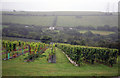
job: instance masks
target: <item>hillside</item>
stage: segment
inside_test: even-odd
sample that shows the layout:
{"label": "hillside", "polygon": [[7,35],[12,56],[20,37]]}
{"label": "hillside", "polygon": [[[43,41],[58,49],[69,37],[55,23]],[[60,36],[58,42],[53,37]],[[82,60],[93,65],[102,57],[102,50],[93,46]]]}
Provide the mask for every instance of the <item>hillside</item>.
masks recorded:
{"label": "hillside", "polygon": [[64,26],[62,27],[68,26],[72,27],[79,26],[92,26],[94,27],[107,25],[112,26],[117,26],[118,22],[117,13],[105,14],[107,13],[101,12],[81,12],[77,11],[71,12],[73,11],[68,11],[64,12],[66,11],[49,12],[29,12],[25,11],[17,12],[18,11],[14,12],[5,12],[5,10],[2,14],[3,18],[2,16],[3,23],[9,23],[24,24],[30,25],[41,26]]}
{"label": "hillside", "polygon": [[[77,45],[73,45],[57,43],[57,46],[55,47],[56,44],[49,45],[49,44],[42,43],[38,42],[25,42],[22,40],[8,41],[10,40],[2,40],[2,51],[0,51],[0,55],[2,55],[2,76],[116,76],[118,75],[118,62],[119,56],[117,56],[118,50],[119,49],[114,49],[95,47],[90,47]],[[74,66],[66,56],[69,54],[69,58],[70,58],[74,61],[78,64],[81,64],[78,66]],[[56,59],[55,57],[56,62],[50,62],[49,60],[55,56],[56,57]],[[93,56],[95,56],[95,59],[92,64],[90,61],[93,60]],[[78,60],[79,58],[79,62],[76,62]],[[8,50],[8,52],[5,51]],[[104,58],[103,59],[103,60],[100,59]],[[13,46],[14,48],[11,47]],[[77,53],[77,57],[76,55]],[[102,57],[101,55],[102,53]],[[90,77],[92,78],[94,77]],[[18,44],[20,45],[17,45]],[[53,57],[50,57],[51,56]],[[99,57],[101,58],[98,58]],[[87,59],[88,58],[90,59]],[[85,60],[82,60],[83,59]],[[114,62],[111,62],[112,61]]]}

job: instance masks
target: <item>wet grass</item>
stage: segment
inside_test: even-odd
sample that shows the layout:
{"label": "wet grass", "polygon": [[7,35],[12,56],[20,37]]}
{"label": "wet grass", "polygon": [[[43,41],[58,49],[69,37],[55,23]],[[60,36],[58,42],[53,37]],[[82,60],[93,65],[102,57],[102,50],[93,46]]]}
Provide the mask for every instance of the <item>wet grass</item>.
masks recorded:
{"label": "wet grass", "polygon": [[39,58],[38,58],[33,62],[28,62],[30,63],[24,62],[23,58],[24,59],[27,55],[27,52],[26,55],[23,55],[17,58],[5,61],[2,62],[2,67],[3,65],[2,70],[3,70],[2,73],[3,76],[114,76],[118,75],[118,66],[117,64],[112,67],[109,67],[102,64],[97,64],[97,63],[93,65],[89,64],[84,64],[83,66],[77,67],[71,64],[64,54],[62,52],[60,49],[56,48],[56,63],[48,63],[47,60],[49,54],[49,50],[51,49],[47,49],[45,53],[42,54],[47,56]]}

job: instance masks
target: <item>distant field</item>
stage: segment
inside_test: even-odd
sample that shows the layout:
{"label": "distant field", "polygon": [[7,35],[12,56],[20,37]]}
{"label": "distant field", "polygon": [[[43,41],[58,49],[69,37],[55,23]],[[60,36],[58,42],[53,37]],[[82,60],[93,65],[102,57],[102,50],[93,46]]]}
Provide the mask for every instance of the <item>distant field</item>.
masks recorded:
{"label": "distant field", "polygon": [[55,15],[57,15],[57,19],[56,26],[68,26],[72,27],[77,26],[95,26],[93,27],[100,26],[108,25],[113,26],[117,26],[118,22],[117,15],[113,13],[115,15],[105,15],[105,13],[99,12],[71,12],[67,11],[69,12],[3,12],[2,22],[5,23],[12,23],[25,24],[30,25],[45,26],[52,26],[55,18],[54,14]]}
{"label": "distant field", "polygon": [[[115,33],[116,32],[106,31],[102,31],[90,30],[92,33],[97,34],[103,35],[107,35]],[[78,32],[82,33],[86,33],[88,31],[86,30],[81,30]]]}
{"label": "distant field", "polygon": [[[24,14],[29,15],[105,15],[105,12],[93,11],[18,11],[14,12],[10,11],[4,11],[1,13],[6,14],[21,14],[26,15]],[[117,13],[113,12],[111,13],[114,15],[119,15]]]}
{"label": "distant field", "polygon": [[75,26],[95,26],[93,27],[100,26],[108,25],[113,26],[117,26],[117,16],[82,16],[79,18],[75,16],[58,16],[57,26],[72,26],[70,27]]}
{"label": "distant field", "polygon": [[45,26],[51,26],[53,22],[54,18],[53,16],[45,16],[47,17],[39,16],[17,16],[7,15],[3,15],[2,19],[3,21],[1,22],[6,23],[12,23],[23,24],[32,25]]}

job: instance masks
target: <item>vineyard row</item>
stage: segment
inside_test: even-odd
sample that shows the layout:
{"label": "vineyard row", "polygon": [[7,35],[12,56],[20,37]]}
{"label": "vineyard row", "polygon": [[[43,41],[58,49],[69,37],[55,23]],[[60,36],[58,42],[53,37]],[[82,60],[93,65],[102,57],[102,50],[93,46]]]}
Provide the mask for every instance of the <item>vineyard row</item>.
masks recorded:
{"label": "vineyard row", "polygon": [[57,47],[61,49],[65,52],[65,54],[69,55],[67,56],[69,57],[79,65],[79,66],[82,65],[82,64],[87,62],[88,63],[94,64],[95,62],[102,63],[108,65],[113,66],[113,63],[114,65],[117,61],[118,53],[118,49],[111,49],[107,48],[95,47],[90,47],[77,45],[63,44],[59,43],[58,42]]}

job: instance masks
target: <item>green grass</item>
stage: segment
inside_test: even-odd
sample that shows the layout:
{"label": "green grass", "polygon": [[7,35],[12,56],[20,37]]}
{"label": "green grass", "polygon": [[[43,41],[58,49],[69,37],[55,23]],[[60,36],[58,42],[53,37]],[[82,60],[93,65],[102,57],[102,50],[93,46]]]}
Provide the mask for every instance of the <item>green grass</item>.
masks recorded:
{"label": "green grass", "polygon": [[57,26],[72,26],[70,27],[77,26],[94,26],[92,27],[101,26],[108,25],[113,26],[117,26],[117,16],[82,16],[82,18],[77,18],[74,16],[58,16]]}
{"label": "green grass", "polygon": [[[116,32],[106,31],[100,31],[94,30],[90,30],[90,31],[94,34],[107,35],[114,34]],[[83,33],[85,33],[89,30],[81,30],[78,32]]]}
{"label": "green grass", "polygon": [[11,23],[24,24],[31,25],[44,26],[51,26],[53,22],[54,18],[54,16],[44,16],[46,17],[40,16],[13,16],[7,15],[3,15],[3,17],[2,22],[5,23]]}
{"label": "green grass", "polygon": [[8,25],[2,25],[2,28],[8,28]]}
{"label": "green grass", "polygon": [[[114,26],[118,26],[118,22],[116,21],[118,21],[116,13],[113,15],[108,16],[101,12],[73,12],[67,11],[69,12],[3,12],[3,14],[5,13],[12,14],[20,14],[24,15],[28,14],[37,15],[59,15],[57,19],[57,20],[56,26],[66,26],[70,27],[81,26],[94,26],[92,27],[101,26],[107,25]],[[55,16],[19,16],[15,15],[17,16],[9,15],[2,15],[3,16],[2,18],[2,22],[5,23],[10,23],[25,24],[29,25],[44,26],[52,26],[53,24],[53,23]],[[63,15],[73,15],[75,16],[61,16]],[[81,16],[81,18],[77,17],[76,15]],[[94,16],[95,15],[97,16]],[[101,16],[102,15],[104,16]]]}
{"label": "green grass", "polygon": [[27,63],[23,61],[23,58],[27,56],[27,53],[26,56],[21,56],[17,58],[11,60],[3,61],[2,64],[2,71],[3,69],[2,74],[4,76],[115,76],[119,73],[118,72],[117,64],[112,67],[113,68],[104,65],[102,64],[96,64],[92,65],[90,64],[86,64],[80,67],[73,66],[62,52],[60,49],[56,48],[56,55],[57,59],[56,62],[58,63],[48,63],[47,60],[49,54],[48,54],[50,49],[47,49],[45,53],[42,55],[46,55],[46,57],[39,58],[37,59],[33,62]]}

